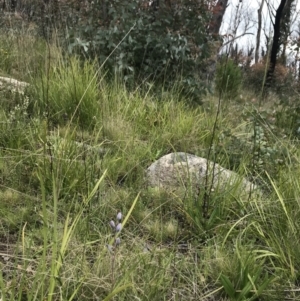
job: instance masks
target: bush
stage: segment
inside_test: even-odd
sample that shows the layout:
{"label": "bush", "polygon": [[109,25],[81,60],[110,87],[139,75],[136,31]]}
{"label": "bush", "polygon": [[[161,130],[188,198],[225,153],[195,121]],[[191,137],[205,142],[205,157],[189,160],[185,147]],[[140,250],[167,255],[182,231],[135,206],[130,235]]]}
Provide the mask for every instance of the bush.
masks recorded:
{"label": "bush", "polygon": [[[87,12],[88,17],[79,26],[75,23],[71,31],[69,51],[98,58],[102,64],[105,60],[105,65],[112,75],[117,74],[122,76],[127,84],[132,86],[137,82],[157,82],[165,88],[173,88],[175,80],[184,81],[184,94],[193,94],[195,99],[206,90],[204,86],[197,78],[202,62],[209,54],[208,40],[212,38],[207,34],[208,11],[203,4],[186,1],[181,1],[176,10],[170,7],[162,1],[157,8],[154,0],[151,6],[146,2],[140,3],[135,1],[122,2],[115,0],[98,2],[93,3]],[[105,5],[110,8],[104,14]]]}
{"label": "bush", "polygon": [[236,98],[238,95],[239,91],[241,87],[242,77],[240,69],[231,59],[227,58],[222,58],[218,64],[217,66],[216,73],[216,78],[215,82],[216,86],[216,91],[225,98]]}
{"label": "bush", "polygon": [[[286,96],[290,95],[291,89],[294,85],[294,81],[293,76],[289,69],[281,63],[277,63],[274,74],[273,80],[271,85],[270,90],[274,92],[283,100],[287,98]],[[264,80],[266,72],[266,62],[263,61],[253,65],[246,70],[244,78],[244,85],[256,93],[261,93],[264,84]]]}
{"label": "bush", "polygon": [[96,64],[87,61],[82,64],[78,58],[73,57],[65,62],[61,62],[56,65],[52,65],[49,74],[44,74],[42,80],[36,83],[36,89],[33,93],[36,100],[33,110],[33,114],[37,113],[42,116],[47,116],[52,124],[64,124],[72,120],[77,121],[81,128],[86,128],[93,127],[99,118],[100,114],[98,79],[95,75],[96,71]]}

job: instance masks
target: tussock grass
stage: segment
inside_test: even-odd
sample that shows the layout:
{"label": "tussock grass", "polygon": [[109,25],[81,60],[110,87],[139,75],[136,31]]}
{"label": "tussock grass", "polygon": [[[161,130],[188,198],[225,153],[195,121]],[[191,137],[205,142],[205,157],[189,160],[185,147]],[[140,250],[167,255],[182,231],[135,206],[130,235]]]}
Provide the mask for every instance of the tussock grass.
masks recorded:
{"label": "tussock grass", "polygon": [[36,33],[34,28],[30,28],[26,29],[25,27],[18,31],[1,29],[0,42],[0,74],[3,76],[10,76],[17,79],[25,81],[30,81],[32,77],[35,77],[41,74],[41,70],[47,66],[48,60],[49,58],[51,62],[56,62],[61,54],[61,52],[55,44],[51,45],[51,57],[47,56],[47,46],[44,41],[36,37]]}
{"label": "tussock grass", "polygon": [[[96,62],[82,61],[75,57],[62,56],[58,48],[52,47],[57,59],[49,63],[46,50],[41,61],[42,68],[30,76],[32,87],[12,106],[1,106],[0,155],[0,292],[0,300],[216,300],[299,300],[299,273],[300,259],[298,238],[300,214],[299,205],[299,168],[293,163],[299,161],[298,143],[276,135],[276,128],[269,127],[268,120],[261,118],[260,126],[268,135],[263,136],[264,146],[273,147],[277,152],[260,157],[262,165],[253,160],[253,117],[257,115],[242,103],[230,102],[222,107],[214,136],[212,132],[216,112],[215,99],[206,99],[209,104],[196,108],[189,107],[176,94],[162,97],[150,90],[127,91],[120,82],[107,82]],[[210,148],[211,159],[224,166],[260,179],[263,193],[244,200],[233,191],[215,192],[210,196],[209,218],[203,220],[202,211],[203,194],[196,199],[190,193],[183,199],[174,194],[147,188],[144,179],[144,171],[153,161],[170,152],[183,151],[206,157]],[[126,216],[121,233],[112,232],[109,223],[120,210]],[[14,67],[20,72],[20,78],[26,78],[26,68],[36,68],[30,63],[27,67],[17,60]],[[29,62],[34,62],[38,47],[25,54]],[[10,43],[17,57],[22,54],[13,38]],[[122,240],[119,247],[113,245],[117,235]],[[7,60],[6,73],[12,71]],[[278,163],[282,162],[275,169],[267,168]],[[31,42],[24,36],[24,43]]]}

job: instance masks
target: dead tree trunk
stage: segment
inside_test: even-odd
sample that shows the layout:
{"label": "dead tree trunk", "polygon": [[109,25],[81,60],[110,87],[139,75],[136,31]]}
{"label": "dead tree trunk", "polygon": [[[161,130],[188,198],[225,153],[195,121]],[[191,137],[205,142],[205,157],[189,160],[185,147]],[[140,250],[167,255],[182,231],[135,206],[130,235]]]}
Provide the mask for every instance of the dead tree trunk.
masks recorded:
{"label": "dead tree trunk", "polygon": [[218,37],[220,28],[222,23],[223,17],[225,13],[228,4],[228,0],[218,0],[212,11],[212,17],[209,28],[209,32],[215,37]]}
{"label": "dead tree trunk", "polygon": [[290,36],[291,32],[291,17],[296,5],[295,4],[295,0],[288,0],[284,8],[281,24],[281,30],[280,45],[282,45],[281,62],[284,65],[286,65],[286,59],[287,61],[286,55],[286,51],[288,43],[288,37]]}
{"label": "dead tree trunk", "polygon": [[274,31],[272,48],[271,49],[269,65],[265,85],[265,87],[270,87],[272,83],[277,60],[277,55],[279,50],[280,44],[280,25],[283,14],[284,8],[288,0],[281,0],[280,4],[277,10],[276,9],[275,21],[273,25]]}
{"label": "dead tree trunk", "polygon": [[257,64],[259,60],[259,56],[260,42],[261,33],[262,19],[262,11],[264,3],[265,0],[262,0],[262,1],[258,10],[258,26],[256,38],[256,42],[255,57],[255,64]]}

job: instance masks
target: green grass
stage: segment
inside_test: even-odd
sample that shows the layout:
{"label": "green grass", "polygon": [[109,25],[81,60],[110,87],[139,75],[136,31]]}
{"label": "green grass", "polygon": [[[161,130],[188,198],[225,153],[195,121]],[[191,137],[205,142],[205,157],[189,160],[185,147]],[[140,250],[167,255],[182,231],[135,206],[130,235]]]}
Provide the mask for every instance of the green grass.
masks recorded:
{"label": "green grass", "polygon": [[[284,136],[284,129],[276,126],[266,108],[256,108],[249,102],[222,102],[215,133],[211,133],[215,122],[217,98],[208,95],[201,107],[190,107],[173,92],[159,94],[150,89],[126,90],[120,82],[108,83],[96,62],[82,61],[75,57],[62,56],[60,50],[53,45],[49,48],[34,39],[32,52],[24,54],[29,64],[14,59],[22,54],[16,43],[17,37],[12,36],[6,43],[14,52],[0,52],[1,69],[10,74],[13,62],[20,79],[28,79],[32,85],[24,97],[1,91],[0,159],[0,300],[227,300],[299,300],[300,263],[299,244],[300,217],[299,154],[296,142]],[[145,169],[161,156],[174,151],[182,151],[206,157],[211,147],[210,159],[253,179],[260,185],[263,193],[246,200],[232,191],[210,194],[209,218],[203,220],[202,209],[203,195],[195,199],[191,193],[184,200],[174,194],[147,187],[144,180]],[[120,210],[126,216],[121,232],[116,235],[108,225]],[[259,126],[259,138],[254,148],[253,136],[254,122]],[[106,245],[113,246],[118,235],[122,243],[110,252]],[[22,36],[22,43],[30,43],[28,36]],[[56,58],[49,61],[49,49]],[[150,246],[151,251],[145,252],[145,246]],[[37,56],[40,60],[38,70],[36,64]]]}

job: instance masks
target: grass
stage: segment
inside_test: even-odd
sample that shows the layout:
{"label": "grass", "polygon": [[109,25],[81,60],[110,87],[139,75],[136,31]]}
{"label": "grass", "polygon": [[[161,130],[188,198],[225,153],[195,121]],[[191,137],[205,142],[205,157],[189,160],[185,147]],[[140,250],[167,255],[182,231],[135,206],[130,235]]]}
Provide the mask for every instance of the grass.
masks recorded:
{"label": "grass", "polygon": [[[152,93],[151,88],[128,92],[120,82],[108,83],[96,63],[62,55],[61,50],[53,45],[49,48],[31,36],[10,36],[4,45],[14,51],[0,51],[1,72],[13,75],[12,68],[17,69],[18,79],[30,81],[31,87],[24,96],[1,91],[0,158],[0,300],[257,300],[299,300],[300,262],[298,236],[300,228],[299,181],[300,171],[297,164],[300,158],[296,142],[281,134],[284,130],[272,122],[272,116],[249,102],[222,102],[215,133],[211,131],[215,122],[217,98],[208,95],[202,107],[190,107],[173,92]],[[209,219],[202,219],[202,198],[195,200],[191,195],[184,199],[174,194],[147,187],[144,180],[144,171],[153,161],[170,152],[182,151],[206,157],[211,147],[210,160],[257,180],[264,194],[254,196],[246,201],[233,193],[216,192],[210,196]],[[120,210],[126,217],[121,232],[117,234],[121,239],[121,244],[110,251],[107,246],[114,246],[115,235],[108,224]],[[259,120],[259,136],[257,148],[253,149],[253,120]],[[19,44],[33,43],[32,52],[22,53]],[[14,59],[21,56],[28,62]],[[259,157],[253,153],[259,150]]]}

